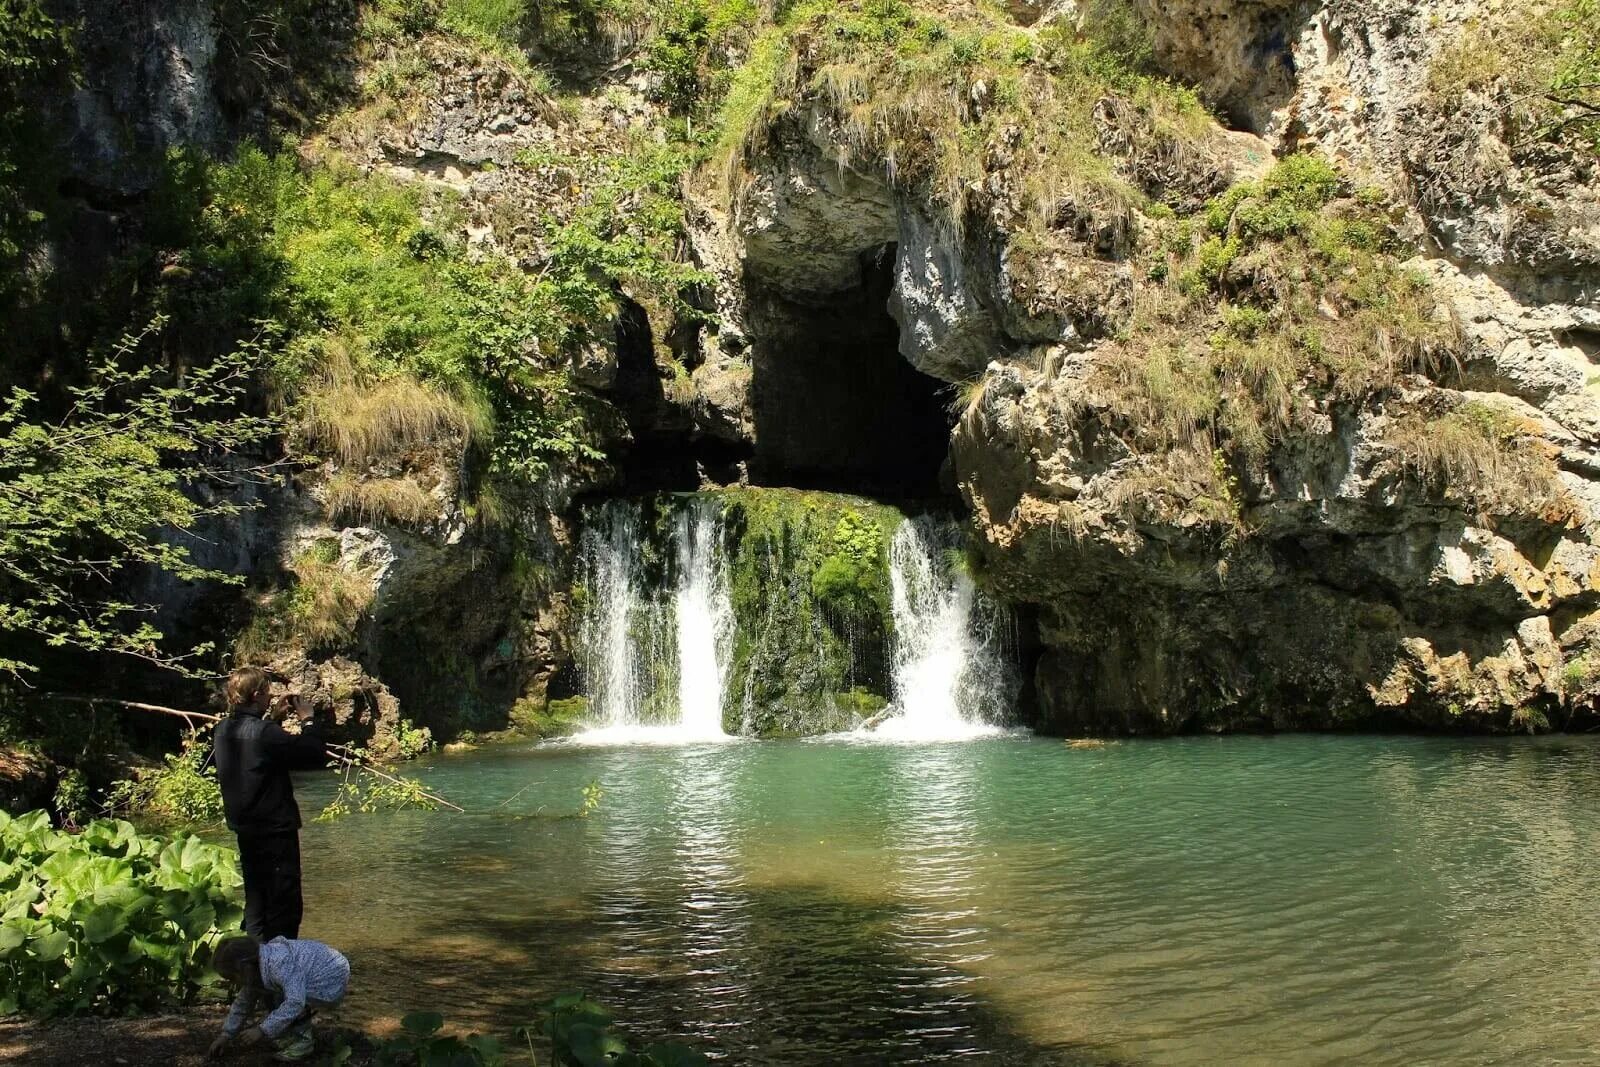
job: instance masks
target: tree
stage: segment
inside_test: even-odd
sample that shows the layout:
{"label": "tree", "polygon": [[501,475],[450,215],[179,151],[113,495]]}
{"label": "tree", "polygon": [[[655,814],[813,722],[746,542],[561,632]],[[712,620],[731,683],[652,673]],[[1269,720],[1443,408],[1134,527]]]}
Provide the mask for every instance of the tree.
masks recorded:
{"label": "tree", "polygon": [[[43,417],[39,395],[16,387],[0,407],[0,640],[19,647],[31,640],[50,646],[127,654],[183,671],[210,645],[175,654],[161,648],[163,636],[150,620],[156,606],[124,599],[130,573],[143,566],[155,567],[186,581],[242,582],[241,577],[196,565],[187,546],[172,535],[193,532],[203,520],[237,514],[245,505],[225,491],[228,485],[265,477],[268,471],[242,456],[276,431],[274,418],[246,414],[241,406],[263,346],[260,340],[177,377],[137,356],[147,341],[158,335],[165,321],[159,317],[139,333],[125,335],[93,369],[86,384],[67,389],[70,402],[60,418]],[[16,648],[0,649],[0,673],[18,677],[37,670]]]}

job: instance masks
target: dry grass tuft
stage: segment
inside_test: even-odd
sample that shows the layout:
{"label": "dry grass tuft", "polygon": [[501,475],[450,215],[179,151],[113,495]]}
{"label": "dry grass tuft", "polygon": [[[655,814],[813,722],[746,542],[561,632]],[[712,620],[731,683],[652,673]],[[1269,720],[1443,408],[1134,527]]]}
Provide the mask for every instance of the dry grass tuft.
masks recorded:
{"label": "dry grass tuft", "polygon": [[348,472],[340,472],[329,481],[327,488],[327,509],[333,521],[340,523],[391,523],[412,527],[422,527],[439,515],[440,502],[414,479],[406,476],[384,478],[364,479]]}
{"label": "dry grass tuft", "polygon": [[763,150],[779,118],[794,107],[817,105],[836,123],[842,165],[880,170],[898,187],[917,190],[957,233],[981,199],[993,196],[992,175],[1003,170],[1019,215],[1007,227],[1027,231],[1041,247],[1065,228],[1073,238],[1121,230],[1145,196],[1119,171],[1118,162],[1146,155],[1175,163],[1189,157],[1185,145],[1207,139],[1217,128],[1191,92],[1127,68],[1112,52],[1064,27],[1025,32],[984,7],[957,7],[939,16],[894,0],[849,0],[804,4],[755,40],[749,61],[734,80],[719,117],[721,134],[709,166],[730,205],[747,161]]}
{"label": "dry grass tuft", "polygon": [[1095,385],[1144,451],[1222,452],[1250,463],[1261,462],[1273,446],[1315,414],[1317,398],[1357,403],[1395,389],[1410,375],[1436,375],[1460,344],[1456,325],[1422,278],[1399,265],[1403,254],[1380,202],[1364,194],[1349,197],[1336,170],[1316,156],[1290,156],[1259,182],[1242,183],[1212,201],[1196,215],[1182,219],[1168,212],[1153,219],[1140,245],[1147,284],[1138,289],[1130,322],[1109,346]]}
{"label": "dry grass tuft", "polygon": [[1561,486],[1554,451],[1536,422],[1479,401],[1468,401],[1451,411],[1431,419],[1416,411],[1394,421],[1385,439],[1394,448],[1404,467],[1434,487],[1489,514],[1521,513],[1539,515],[1559,521],[1571,516],[1572,506]]}
{"label": "dry grass tuft", "polygon": [[374,381],[358,374],[335,371],[311,386],[299,404],[298,426],[308,447],[333,457],[343,466],[362,467],[383,459],[397,457],[417,448],[436,448],[450,442],[464,444],[483,431],[482,421],[467,405],[431,383],[425,383],[401,370]]}
{"label": "dry grass tuft", "polygon": [[253,619],[235,643],[235,656],[239,663],[265,663],[289,647],[315,651],[348,647],[355,642],[362,622],[371,606],[375,590],[368,575],[342,567],[338,540],[324,539],[313,544],[289,562],[291,581],[287,588],[270,593],[258,604]]}

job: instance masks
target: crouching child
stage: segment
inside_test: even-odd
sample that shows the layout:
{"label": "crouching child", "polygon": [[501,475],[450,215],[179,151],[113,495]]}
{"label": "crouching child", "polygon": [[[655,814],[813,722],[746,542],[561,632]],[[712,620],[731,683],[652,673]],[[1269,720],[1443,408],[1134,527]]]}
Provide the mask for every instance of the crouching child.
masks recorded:
{"label": "crouching child", "polygon": [[[207,1053],[214,1058],[235,1041],[242,1045],[253,1045],[264,1039],[274,1042],[276,1060],[294,1062],[309,1058],[314,1050],[313,1020],[315,1012],[333,1007],[344,998],[350,974],[347,958],[326,944],[310,939],[291,940],[279,937],[263,944],[249,935],[226,939],[219,944],[213,956],[213,967],[225,981],[239,989],[220,1034]],[[277,1004],[259,1023],[244,1030],[244,1024],[260,1004]]]}

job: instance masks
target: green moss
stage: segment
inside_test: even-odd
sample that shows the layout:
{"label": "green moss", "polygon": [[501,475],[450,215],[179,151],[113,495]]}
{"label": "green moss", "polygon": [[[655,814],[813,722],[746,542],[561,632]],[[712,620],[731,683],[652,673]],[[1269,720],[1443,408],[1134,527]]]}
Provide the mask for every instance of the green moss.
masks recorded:
{"label": "green moss", "polygon": [[[888,578],[887,544],[902,516],[894,509],[855,498],[822,493],[762,489],[725,492],[730,543],[730,590],[736,630],[729,686],[728,727],[767,736],[816,733],[850,728],[888,697],[888,641],[892,623]],[[742,721],[747,706],[753,720]]]}
{"label": "green moss", "polygon": [[521,699],[512,707],[509,718],[512,728],[525,735],[541,738],[568,736],[584,726],[589,714],[589,697],[580,695],[543,702],[528,698]]}
{"label": "green moss", "polygon": [[1145,453],[1158,457],[1141,482],[1125,481],[1118,506],[1171,519],[1171,503],[1237,529],[1246,503],[1220,473],[1260,464],[1286,432],[1313,415],[1312,397],[1359,402],[1392,389],[1407,374],[1431,371],[1457,343],[1456,331],[1424,281],[1400,264],[1407,253],[1380,202],[1348,196],[1336,169],[1320,156],[1294,155],[1282,159],[1260,180],[1237,184],[1188,217],[1150,214],[1139,244],[1146,277],[1174,280],[1151,288],[1111,347],[1100,380]]}

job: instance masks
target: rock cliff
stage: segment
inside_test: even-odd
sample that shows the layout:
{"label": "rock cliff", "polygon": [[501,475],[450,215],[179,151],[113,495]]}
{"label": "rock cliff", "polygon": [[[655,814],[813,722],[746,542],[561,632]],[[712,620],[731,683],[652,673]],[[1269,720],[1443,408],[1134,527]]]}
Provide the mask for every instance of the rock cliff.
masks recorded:
{"label": "rock cliff", "polygon": [[[80,82],[57,111],[78,253],[59,242],[40,259],[90,269],[143,235],[177,148],[223,156],[268,130],[324,188],[402,191],[366,222],[399,228],[364,254],[471,280],[449,309],[471,325],[449,357],[470,368],[470,386],[450,394],[436,362],[390,358],[451,323],[363,325],[368,310],[315,307],[283,350],[321,360],[284,388],[297,475],[260,517],[216,538],[225,568],[252,575],[252,618],[237,651],[269,659],[287,641],[308,687],[368,691],[379,718],[393,719],[392,698],[438,733],[500,725],[516,699],[540,706],[569,688],[573,525],[583,496],[753,483],[965,504],[981,581],[1027,620],[1036,724],[1053,733],[1122,733],[1363,725],[1495,730],[1582,727],[1596,717],[1600,475],[1600,194],[1594,34],[1585,0],[1407,2],[1403,0],[1061,0],[1005,6],[887,2],[799,5],[781,14],[705,0],[682,26],[623,3],[486,31],[450,4],[338,6],[310,15],[154,0],[84,25]],[[377,412],[396,426],[378,443],[349,444],[336,427]],[[166,250],[158,284],[195,286],[185,255]],[[192,591],[162,587],[157,598],[197,612]],[[294,620],[317,589],[320,631]]]}

